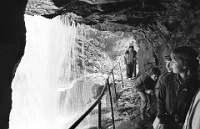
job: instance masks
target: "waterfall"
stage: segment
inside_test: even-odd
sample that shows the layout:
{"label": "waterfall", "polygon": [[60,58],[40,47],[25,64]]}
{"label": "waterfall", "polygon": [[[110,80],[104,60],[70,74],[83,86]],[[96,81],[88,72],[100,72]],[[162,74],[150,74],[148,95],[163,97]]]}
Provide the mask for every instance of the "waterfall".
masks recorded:
{"label": "waterfall", "polygon": [[[27,31],[27,42],[24,55],[18,68],[12,83],[12,87],[13,91],[12,98],[13,101],[12,108],[10,115],[10,120],[9,124],[11,129],[65,129],[69,127],[85,110],[87,106],[86,104],[89,97],[87,92],[88,88],[84,84],[84,78],[80,79],[75,79],[72,72],[75,67],[75,46],[77,35],[77,27],[66,18],[66,20],[62,21],[63,17],[60,16],[53,19],[47,19],[40,16],[31,16],[25,15],[25,20]],[[82,123],[87,124],[87,119]],[[64,90],[59,90],[59,88],[64,88]]]}

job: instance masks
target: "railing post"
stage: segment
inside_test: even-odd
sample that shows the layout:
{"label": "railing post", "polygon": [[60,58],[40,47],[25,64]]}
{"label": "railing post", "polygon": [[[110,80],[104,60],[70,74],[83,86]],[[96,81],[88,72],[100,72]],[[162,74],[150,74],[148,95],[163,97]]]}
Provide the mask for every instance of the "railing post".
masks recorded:
{"label": "railing post", "polygon": [[101,99],[98,104],[98,129],[101,129]]}
{"label": "railing post", "polygon": [[97,99],[87,111],[75,122],[68,128],[71,129],[75,129],[84,118],[97,106],[105,93],[105,91],[106,91],[108,87],[108,83],[109,83],[107,78],[106,83],[100,95]]}
{"label": "railing post", "polygon": [[[111,73],[112,75],[113,71],[112,70],[109,74],[107,80],[106,78],[106,83],[100,95],[97,99],[92,105],[78,120],[72,124],[73,125],[68,128],[71,129],[75,129],[84,118],[97,106],[98,103],[98,129],[99,129],[103,128],[101,126],[101,114],[102,116],[101,111],[101,100],[106,91],[107,90],[108,90],[110,98],[111,110],[112,119],[113,129],[115,129],[115,123],[114,114],[113,107],[112,96],[110,87],[109,82],[109,77]],[[113,81],[114,79],[114,74],[113,75]],[[115,68],[111,69],[113,70]],[[114,83],[115,85],[115,82]],[[115,89],[115,86],[114,87]]]}
{"label": "railing post", "polygon": [[124,85],[122,72],[121,66],[119,61],[120,74],[121,74],[122,86],[123,89],[124,87]]}
{"label": "railing post", "polygon": [[114,116],[113,105],[111,92],[109,82],[108,84],[108,88],[110,99],[111,109],[112,121],[113,125],[113,129],[115,129],[115,121]]}
{"label": "railing post", "polygon": [[114,74],[112,70],[113,83],[114,92],[116,100],[114,101],[116,102],[114,102],[117,107],[118,107],[117,100],[117,95],[115,82],[114,78]]}

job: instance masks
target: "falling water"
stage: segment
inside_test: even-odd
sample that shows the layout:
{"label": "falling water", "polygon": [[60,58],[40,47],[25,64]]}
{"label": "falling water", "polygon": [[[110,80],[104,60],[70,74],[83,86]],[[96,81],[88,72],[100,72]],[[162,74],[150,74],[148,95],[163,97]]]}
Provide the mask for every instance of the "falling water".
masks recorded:
{"label": "falling water", "polygon": [[[77,28],[74,24],[69,22],[69,20],[62,21],[60,16],[53,19],[46,19],[40,16],[25,16],[25,19],[27,31],[27,44],[25,49],[25,53],[18,68],[14,79],[12,84],[13,94],[12,98],[13,102],[12,108],[10,116],[10,129],[67,129],[85,110],[87,106],[86,104],[89,97],[87,92],[88,90],[84,83],[84,77],[76,80],[72,80],[72,74],[71,70],[74,68],[75,56],[75,50],[74,52],[76,37],[77,39]],[[87,125],[87,119],[82,123]]]}

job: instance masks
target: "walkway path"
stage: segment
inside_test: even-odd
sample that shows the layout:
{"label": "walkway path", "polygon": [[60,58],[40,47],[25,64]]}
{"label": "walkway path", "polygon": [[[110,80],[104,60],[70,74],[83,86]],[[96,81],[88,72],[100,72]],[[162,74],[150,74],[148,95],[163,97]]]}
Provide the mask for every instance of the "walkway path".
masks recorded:
{"label": "walkway path", "polygon": [[[153,129],[152,124],[152,123],[155,118],[156,109],[155,102],[152,103],[151,107],[150,112],[152,116],[151,118],[145,117],[148,118],[144,121],[141,121],[140,116],[140,110],[139,112],[140,104],[140,98],[136,91],[132,86],[135,80],[126,80],[125,78],[124,83],[124,88],[121,88],[122,85],[118,84],[116,86],[117,92],[117,96],[119,96],[117,103],[118,106],[115,106],[114,111],[115,123],[116,129]],[[111,112],[110,108],[106,107],[108,108],[102,109],[104,110],[102,113],[102,126],[105,127],[101,129],[113,129],[112,122]],[[98,119],[97,110],[92,112],[95,114],[96,114],[95,120],[96,119],[97,120]],[[109,103],[106,105],[110,105]],[[96,123],[95,123],[96,125],[98,124]],[[154,97],[156,96],[151,96]]]}
{"label": "walkway path", "polygon": [[[152,124],[152,123],[155,118],[156,110],[155,101],[152,103],[150,112],[152,116],[151,118],[148,117],[147,116],[145,121],[141,121],[140,117],[139,113],[140,114],[139,110],[140,104],[140,100],[139,96],[136,92],[132,85],[133,84],[135,80],[124,80],[125,90],[124,90],[122,95],[119,100],[119,104],[120,103],[120,101],[122,106],[124,102],[125,104],[125,105],[121,107],[128,109],[126,110],[122,111],[126,113],[125,118],[116,128],[117,129],[153,129]],[[154,97],[155,99],[155,96],[151,96]],[[121,98],[121,102],[120,100]],[[120,107],[120,104],[119,105]]]}

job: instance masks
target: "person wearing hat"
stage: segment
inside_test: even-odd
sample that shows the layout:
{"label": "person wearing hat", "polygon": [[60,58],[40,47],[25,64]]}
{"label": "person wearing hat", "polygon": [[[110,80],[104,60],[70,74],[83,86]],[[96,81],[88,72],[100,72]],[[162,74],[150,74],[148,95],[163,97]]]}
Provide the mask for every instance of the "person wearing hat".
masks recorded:
{"label": "person wearing hat", "polygon": [[134,50],[134,46],[131,44],[130,43],[129,47],[125,52],[124,60],[126,67],[126,71],[127,79],[130,78],[128,79],[132,79],[134,73],[134,77],[136,77],[136,56],[137,52]]}

